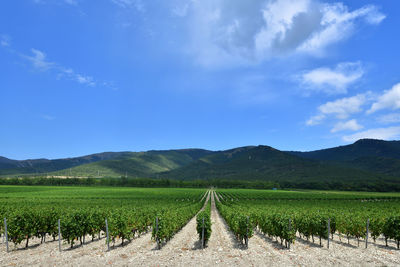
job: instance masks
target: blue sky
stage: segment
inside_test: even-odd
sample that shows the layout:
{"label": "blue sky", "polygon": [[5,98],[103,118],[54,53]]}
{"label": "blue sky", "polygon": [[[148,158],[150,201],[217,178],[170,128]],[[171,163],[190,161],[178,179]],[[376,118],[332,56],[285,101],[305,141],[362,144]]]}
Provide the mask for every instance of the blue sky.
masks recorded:
{"label": "blue sky", "polygon": [[195,147],[216,150],[248,145],[264,144],[283,150],[310,150],[348,144],[365,137],[391,140],[400,138],[400,36],[399,1],[389,0],[380,1],[256,0],[251,1],[233,0],[27,0],[23,1],[3,0],[0,5],[0,155],[16,159],[69,157],[105,151],[136,151]]}

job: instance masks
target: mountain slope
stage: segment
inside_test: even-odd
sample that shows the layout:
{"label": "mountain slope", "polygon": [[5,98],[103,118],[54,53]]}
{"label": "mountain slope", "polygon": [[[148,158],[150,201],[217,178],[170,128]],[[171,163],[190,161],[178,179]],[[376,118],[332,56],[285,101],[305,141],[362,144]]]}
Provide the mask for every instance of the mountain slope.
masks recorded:
{"label": "mountain slope", "polygon": [[51,174],[52,175],[67,175],[81,176],[102,177],[106,176],[115,177],[124,176],[126,175],[140,177],[148,177],[161,172],[164,172],[181,167],[190,163],[199,158],[213,153],[210,151],[199,149],[185,149],[181,150],[172,150],[140,152],[134,153],[129,157],[100,161],[82,165],[66,170],[59,171]]}
{"label": "mountain slope", "polygon": [[260,180],[308,182],[375,182],[379,180],[388,180],[392,181],[392,178],[382,174],[378,174],[341,165],[340,164],[317,161],[303,158],[265,146],[259,146],[255,147],[245,147],[224,151],[217,152],[202,158],[187,165],[159,175],[161,177],[190,180],[193,179],[227,179]]}
{"label": "mountain slope", "polygon": [[57,176],[94,177],[118,177],[125,176],[132,177],[167,178],[185,180],[205,179],[258,180],[297,184],[302,183],[318,183],[322,185],[329,183],[335,189],[334,183],[363,185],[367,189],[369,184],[378,185],[382,183],[400,185],[400,142],[365,139],[350,145],[309,152],[283,152],[268,146],[250,146],[215,152],[199,149],[168,150],[140,152],[107,152],[74,158],[51,160],[44,159],[17,161],[4,158],[0,158],[0,174],[46,173]]}
{"label": "mountain slope", "polygon": [[354,143],[349,145],[307,152],[297,152],[291,151],[287,153],[305,158],[314,160],[335,162],[337,164],[344,166],[387,175],[396,177],[400,177],[400,141],[387,141],[371,139],[361,139]]}
{"label": "mountain slope", "polygon": [[112,159],[121,159],[125,158],[130,157],[136,153],[132,152],[104,152],[102,153],[93,154],[80,157],[59,159],[51,160],[46,159],[24,160],[13,160],[5,158],[4,157],[0,158],[0,175],[32,173],[42,173],[51,172],[64,169],[70,168],[84,164],[89,163]]}
{"label": "mountain slope", "polygon": [[396,177],[400,177],[400,160],[395,158],[375,157],[361,157],[347,162],[343,162],[343,164],[353,168],[356,168],[373,172],[384,174],[390,176]]}
{"label": "mountain slope", "polygon": [[306,158],[313,159],[321,160],[344,161],[349,161],[354,160],[358,158],[365,157],[379,157],[400,159],[400,141],[387,141],[372,139],[361,139],[354,143],[349,145],[336,147],[332,148],[306,152],[289,151],[288,153]]}

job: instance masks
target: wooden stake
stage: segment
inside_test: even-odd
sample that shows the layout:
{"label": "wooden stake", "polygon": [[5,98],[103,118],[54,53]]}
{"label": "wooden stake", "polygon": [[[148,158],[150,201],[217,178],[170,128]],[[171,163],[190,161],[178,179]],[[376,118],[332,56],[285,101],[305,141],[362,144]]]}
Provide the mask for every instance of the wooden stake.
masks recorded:
{"label": "wooden stake", "polygon": [[109,244],[109,236],[108,225],[107,218],[105,219],[106,229],[106,237],[107,247],[107,251],[111,250],[110,249]]}
{"label": "wooden stake", "polygon": [[249,216],[247,216],[246,232],[246,239],[245,237],[246,248],[248,248],[248,230],[249,220]]}
{"label": "wooden stake", "polygon": [[368,217],[366,224],[366,231],[365,244],[365,248],[367,248],[368,244],[369,229],[369,223],[370,221]]}
{"label": "wooden stake", "polygon": [[[289,233],[291,230],[291,218],[289,218]],[[288,249],[290,249],[290,242],[286,242],[288,243]]]}
{"label": "wooden stake", "polygon": [[330,231],[331,233],[330,225],[330,218],[328,218],[327,225],[328,236],[327,241],[327,247],[329,250],[330,244]]}
{"label": "wooden stake", "polygon": [[201,239],[202,244],[201,246],[203,250],[204,248],[204,229],[205,231],[204,226],[204,217],[203,215],[202,224],[202,241]]}
{"label": "wooden stake", "polygon": [[58,236],[59,250],[61,253],[61,238],[60,223],[60,219],[58,219]]}
{"label": "wooden stake", "polygon": [[156,217],[156,235],[157,249],[160,249],[160,244],[158,234],[158,229],[159,231],[158,227],[159,229],[158,222],[158,217]]}
{"label": "wooden stake", "polygon": [[5,217],[4,220],[4,224],[5,234],[5,238],[7,253],[9,252],[8,239],[8,234],[7,225],[7,221]]}

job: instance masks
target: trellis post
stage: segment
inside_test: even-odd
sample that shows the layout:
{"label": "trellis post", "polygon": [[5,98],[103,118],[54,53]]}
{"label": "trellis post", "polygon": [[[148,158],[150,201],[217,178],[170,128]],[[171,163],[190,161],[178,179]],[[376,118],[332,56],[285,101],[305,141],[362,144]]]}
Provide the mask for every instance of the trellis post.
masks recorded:
{"label": "trellis post", "polygon": [[[292,225],[291,226],[292,222],[291,224],[291,218],[289,218],[289,233],[291,231]],[[288,249],[290,249],[290,240],[288,243]]]}
{"label": "trellis post", "polygon": [[328,218],[327,225],[327,229],[328,233],[326,234],[328,234],[327,241],[327,247],[329,250],[330,244],[330,231],[331,233],[330,224],[330,218]]}
{"label": "trellis post", "polygon": [[107,247],[107,251],[111,250],[110,249],[109,244],[109,237],[108,222],[106,217],[105,221],[106,229],[106,237],[107,241],[106,239]]}
{"label": "trellis post", "polygon": [[9,252],[8,239],[8,234],[7,225],[7,221],[5,217],[4,220],[4,224],[5,234],[5,238],[7,253]]}
{"label": "trellis post", "polygon": [[246,248],[248,248],[248,232],[249,228],[248,230],[249,224],[249,216],[247,216],[246,231],[246,236],[245,240]]}
{"label": "trellis post", "polygon": [[161,245],[160,247],[160,241],[158,236],[159,226],[158,217],[156,217],[156,235],[157,249],[160,249]]}
{"label": "trellis post", "polygon": [[58,219],[58,236],[59,250],[61,253],[61,238],[60,223],[60,219]]}
{"label": "trellis post", "polygon": [[365,244],[365,248],[367,248],[368,244],[369,229],[369,223],[370,221],[368,217],[366,224],[366,231]]}
{"label": "trellis post", "polygon": [[202,249],[204,249],[204,230],[205,232],[204,225],[204,217],[203,215],[202,224],[202,241],[201,239],[202,244],[201,245]]}

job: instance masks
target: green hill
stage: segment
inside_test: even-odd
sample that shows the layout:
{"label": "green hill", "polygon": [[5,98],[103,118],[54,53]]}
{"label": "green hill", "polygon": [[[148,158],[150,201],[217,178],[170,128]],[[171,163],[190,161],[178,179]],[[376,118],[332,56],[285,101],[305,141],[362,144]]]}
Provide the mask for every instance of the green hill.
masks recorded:
{"label": "green hill", "polygon": [[268,146],[246,146],[223,151],[211,151],[199,149],[190,149],[137,152],[108,152],[73,158],[51,160],[45,159],[27,160],[19,161],[0,157],[0,175],[4,176],[41,174],[46,173],[51,176],[68,177],[116,177],[127,176],[131,178],[165,178],[190,181],[200,179],[204,180],[235,181],[272,181],[287,187],[316,188],[344,189],[371,188],[375,190],[386,190],[390,188],[400,188],[400,141],[388,141],[364,139],[349,145],[309,152],[281,151]]}
{"label": "green hill", "polygon": [[306,158],[319,160],[340,161],[349,161],[354,160],[358,158],[365,157],[379,157],[400,159],[400,141],[387,141],[372,139],[361,139],[354,143],[349,145],[307,152],[303,152],[289,151],[288,153]]}
{"label": "green hill", "polygon": [[349,145],[307,152],[288,152],[291,154],[304,158],[322,161],[333,162],[340,165],[363,170],[396,177],[400,177],[400,141],[387,141],[371,139],[361,139],[354,143]]}
{"label": "green hill", "polygon": [[203,156],[210,154],[210,151],[198,149],[185,149],[183,150],[152,151],[133,153],[131,156],[118,159],[105,160],[81,165],[73,168],[52,173],[49,175],[65,175],[97,177],[118,177],[127,175],[131,177],[150,177],[162,172],[164,172],[184,166]]}
{"label": "green hill", "polygon": [[106,160],[113,159],[123,159],[131,156],[135,153],[131,152],[105,152],[101,153],[93,154],[80,157],[60,159],[51,160],[47,159],[21,160],[13,160],[2,157],[0,157],[0,175],[22,174],[37,173],[45,173],[70,168],[84,164]]}
{"label": "green hill", "polygon": [[361,181],[365,182],[392,181],[392,178],[386,175],[374,173],[334,163],[312,160],[303,158],[283,152],[267,146],[258,146],[256,147],[244,147],[215,153],[204,157],[185,166],[160,174],[160,177],[189,180],[198,179],[230,179],[253,180],[267,180],[280,182],[284,181],[299,182],[357,182]]}

